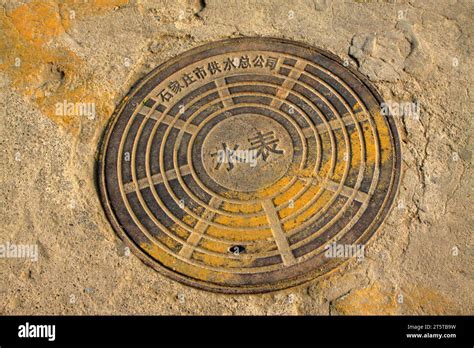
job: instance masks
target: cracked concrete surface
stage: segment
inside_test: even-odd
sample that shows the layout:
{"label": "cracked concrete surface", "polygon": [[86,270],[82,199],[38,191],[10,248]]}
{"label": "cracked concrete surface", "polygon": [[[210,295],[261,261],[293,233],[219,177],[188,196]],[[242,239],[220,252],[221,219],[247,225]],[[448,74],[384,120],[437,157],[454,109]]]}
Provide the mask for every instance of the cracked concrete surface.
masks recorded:
{"label": "cracked concrete surface", "polygon": [[[0,0],[0,139],[2,146],[0,243],[38,244],[39,262],[19,259],[0,259],[0,313],[7,314],[408,314],[472,314],[474,309],[472,189],[472,145],[473,69],[472,63],[474,2],[468,0],[418,1],[319,0],[309,1],[145,1],[16,1]],[[233,296],[203,292],[172,281],[158,274],[127,252],[110,227],[101,208],[94,183],[94,163],[99,139],[115,106],[137,80],[159,64],[193,47],[219,39],[240,36],[270,36],[297,40],[328,50],[355,67],[372,81],[386,101],[420,103],[420,117],[397,117],[402,139],[403,174],[397,201],[387,220],[366,249],[366,258],[360,262],[356,260],[329,276],[290,290],[270,294]],[[64,100],[96,103],[97,117],[57,116],[53,105]]]}

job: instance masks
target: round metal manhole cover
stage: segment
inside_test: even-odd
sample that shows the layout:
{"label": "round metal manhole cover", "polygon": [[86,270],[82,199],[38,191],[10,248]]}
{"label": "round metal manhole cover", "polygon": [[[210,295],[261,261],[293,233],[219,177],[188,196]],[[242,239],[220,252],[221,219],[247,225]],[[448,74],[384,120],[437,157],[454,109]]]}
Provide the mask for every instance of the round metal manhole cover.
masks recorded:
{"label": "round metal manhole cover", "polygon": [[327,252],[332,246],[363,246],[380,225],[387,214],[396,194],[400,171],[400,147],[394,120],[381,114],[381,98],[361,75],[345,66],[331,54],[302,44],[278,39],[238,38],[209,44],[189,51],[158,67],[134,87],[117,110],[105,134],[99,158],[99,175],[101,198],[108,217],[119,236],[148,264],[171,278],[203,289],[235,293],[263,292],[294,286],[329,272],[346,260],[348,255]]}

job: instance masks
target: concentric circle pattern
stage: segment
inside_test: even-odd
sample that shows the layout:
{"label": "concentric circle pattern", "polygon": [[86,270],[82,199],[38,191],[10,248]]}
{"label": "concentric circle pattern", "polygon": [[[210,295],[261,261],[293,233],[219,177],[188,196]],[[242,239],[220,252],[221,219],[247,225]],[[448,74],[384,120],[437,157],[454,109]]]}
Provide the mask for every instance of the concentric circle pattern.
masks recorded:
{"label": "concentric circle pattern", "polygon": [[276,39],[244,38],[212,43],[187,52],[157,68],[133,88],[116,112],[107,129],[99,157],[99,176],[101,197],[108,217],[116,231],[147,264],[176,280],[205,289],[224,292],[243,293],[270,291],[296,285],[329,272],[345,261],[347,257],[329,257],[326,251],[330,245],[364,245],[380,225],[387,214],[397,190],[400,168],[400,151],[397,131],[393,121],[380,113],[380,97],[361,75],[345,67],[334,55],[298,43]]}

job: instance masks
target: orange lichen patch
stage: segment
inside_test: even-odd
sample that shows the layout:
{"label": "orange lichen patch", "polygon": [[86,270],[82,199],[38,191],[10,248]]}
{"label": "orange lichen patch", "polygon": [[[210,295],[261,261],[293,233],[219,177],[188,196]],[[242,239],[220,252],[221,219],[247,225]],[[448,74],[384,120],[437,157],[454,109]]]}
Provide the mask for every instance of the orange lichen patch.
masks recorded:
{"label": "orange lichen patch", "polygon": [[452,313],[454,304],[450,301],[442,294],[435,290],[417,285],[410,285],[402,289],[399,293],[392,290],[386,290],[379,283],[375,283],[369,287],[352,291],[346,296],[334,301],[333,307],[339,314],[362,315],[390,315],[399,313],[402,311],[407,314],[423,314],[436,315]]}
{"label": "orange lichen patch", "polygon": [[[102,121],[112,113],[114,106],[111,95],[98,88],[93,79],[92,73],[88,74],[85,68],[85,62],[73,52],[63,47],[52,47],[52,43],[58,43],[58,39],[70,28],[72,20],[62,12],[62,6],[68,3],[52,1],[32,1],[18,7],[10,13],[4,12],[0,14],[0,69],[5,72],[11,83],[13,89],[27,98],[34,101],[42,113],[75,135],[79,132],[82,120],[92,115],[72,114],[58,112],[59,105],[72,104],[76,105],[81,104],[94,105],[94,116]],[[110,8],[115,1],[105,2],[89,2],[90,14],[96,14],[98,8]],[[71,6],[77,6],[71,1]]]}
{"label": "orange lichen patch", "polygon": [[402,289],[402,293],[404,294],[404,299],[402,307],[404,310],[408,314],[420,314],[439,315],[453,313],[453,308],[454,304],[444,295],[435,290],[424,287],[422,286],[414,285]]}
{"label": "orange lichen patch", "polygon": [[378,283],[374,283],[368,287],[351,291],[349,294],[333,302],[333,310],[336,310],[339,314],[352,315],[393,315],[397,313],[397,307],[396,295],[393,290],[386,290]]}
{"label": "orange lichen patch", "polygon": [[70,26],[68,21],[63,22],[58,10],[58,6],[56,2],[52,1],[33,1],[31,2],[20,6],[13,11],[9,16],[11,23],[18,32],[20,37],[25,40],[36,46],[40,46],[49,42],[55,37],[61,35]]}

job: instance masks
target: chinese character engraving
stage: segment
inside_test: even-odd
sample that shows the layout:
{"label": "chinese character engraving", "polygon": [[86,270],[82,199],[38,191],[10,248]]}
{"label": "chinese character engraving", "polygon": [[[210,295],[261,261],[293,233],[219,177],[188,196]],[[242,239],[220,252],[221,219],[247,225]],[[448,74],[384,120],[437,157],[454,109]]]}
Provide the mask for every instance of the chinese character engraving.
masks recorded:
{"label": "chinese character engraving", "polygon": [[233,68],[237,68],[237,66],[236,66],[231,58],[228,58],[223,62],[224,66],[224,71],[229,71]]}
{"label": "chinese character engraving", "polygon": [[235,155],[239,145],[235,145],[232,150],[229,148],[226,143],[222,143],[222,149],[217,151],[213,153],[211,153],[211,157],[216,157],[217,155],[217,163],[215,169],[218,170],[224,162],[225,163],[227,164],[227,171],[231,171],[234,167]]}
{"label": "chinese character engraving", "polygon": [[250,67],[250,59],[246,54],[245,56],[241,56],[240,59],[239,64],[239,68],[245,69]]}
{"label": "chinese character engraving", "polygon": [[195,82],[196,82],[195,77],[193,75],[189,74],[184,74],[182,78],[184,83],[185,83],[186,87],[187,87],[191,84]]}
{"label": "chinese character engraving", "polygon": [[168,86],[174,93],[179,93],[183,88],[183,86],[177,81],[171,81]]}
{"label": "chinese character engraving", "polygon": [[253,137],[248,139],[251,145],[250,150],[257,150],[257,158],[261,156],[265,162],[271,153],[278,154],[283,154],[285,151],[277,149],[279,139],[275,137],[274,131],[270,131],[266,133],[259,132]]}
{"label": "chinese character engraving", "polygon": [[272,70],[275,69],[276,66],[278,61],[278,58],[272,57],[268,57],[266,62],[265,67],[269,67],[271,71]]}
{"label": "chinese character engraving", "polygon": [[197,78],[199,79],[203,79],[207,76],[207,72],[206,71],[203,67],[196,67],[193,71]]}
{"label": "chinese character engraving", "polygon": [[158,94],[161,98],[162,102],[166,102],[170,100],[173,96],[173,94],[167,90],[163,89]]}
{"label": "chinese character engraving", "polygon": [[265,63],[263,56],[261,55],[259,55],[255,57],[252,62],[253,62],[253,66],[256,67],[263,67],[264,65],[264,61]]}
{"label": "chinese character engraving", "polygon": [[211,75],[213,75],[218,72],[221,72],[221,69],[219,63],[215,61],[213,61],[208,63],[208,71],[209,71]]}

